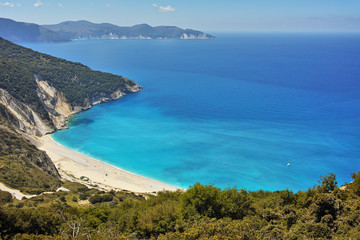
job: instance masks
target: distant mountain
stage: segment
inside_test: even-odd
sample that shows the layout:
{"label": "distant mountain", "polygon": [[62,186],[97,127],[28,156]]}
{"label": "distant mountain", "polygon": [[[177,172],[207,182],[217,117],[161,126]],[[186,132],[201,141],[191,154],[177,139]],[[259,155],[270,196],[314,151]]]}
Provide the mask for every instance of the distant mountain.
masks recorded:
{"label": "distant mountain", "polygon": [[130,27],[122,27],[107,23],[97,24],[82,20],[83,21],[70,21],[64,22],[54,25],[43,25],[43,27],[47,28],[57,33],[64,38],[71,39],[145,39],[212,39],[215,37],[208,34],[190,29],[182,29],[175,26],[161,26],[155,27],[145,24],[141,24]]}
{"label": "distant mountain", "polygon": [[1,37],[14,42],[62,42],[69,41],[69,39],[61,37],[59,34],[52,31],[39,25],[30,23],[19,22],[9,19],[4,18],[0,18],[0,37]]}

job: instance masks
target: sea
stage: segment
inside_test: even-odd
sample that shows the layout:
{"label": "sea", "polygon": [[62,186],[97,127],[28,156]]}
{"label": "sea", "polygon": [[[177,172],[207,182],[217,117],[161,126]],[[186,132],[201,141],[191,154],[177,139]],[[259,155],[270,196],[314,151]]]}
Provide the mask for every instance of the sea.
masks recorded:
{"label": "sea", "polygon": [[288,189],[293,191],[306,190],[317,184],[321,177],[335,172],[339,185],[352,181],[351,173],[360,171],[360,34],[350,33],[212,33],[218,38],[210,40],[80,40],[67,43],[27,43],[23,45],[37,51],[87,65],[93,69],[125,76],[139,83],[143,88],[141,92],[128,95],[119,100],[95,106],[90,110],[75,115],[69,121],[70,129],[58,131],[51,135],[55,140],[69,148],[131,172],[158,180],[185,189],[198,182],[205,185],[211,184],[223,189],[233,187],[254,191],[261,189],[271,191]]}

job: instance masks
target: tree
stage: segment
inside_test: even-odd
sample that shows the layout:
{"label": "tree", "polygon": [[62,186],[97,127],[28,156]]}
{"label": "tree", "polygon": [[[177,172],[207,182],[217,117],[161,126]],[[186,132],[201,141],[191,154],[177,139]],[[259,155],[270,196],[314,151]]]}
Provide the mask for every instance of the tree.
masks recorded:
{"label": "tree", "polygon": [[337,188],[337,186],[336,175],[333,173],[329,173],[329,175],[325,176],[321,176],[319,181],[320,182],[318,183],[322,185],[317,186],[317,190],[322,193],[327,193],[331,192]]}
{"label": "tree", "polygon": [[351,175],[354,181],[349,185],[351,191],[355,194],[359,196],[360,196],[360,172],[359,170],[358,174],[354,173],[351,174],[353,175]]}
{"label": "tree", "polygon": [[233,189],[228,189],[221,191],[218,202],[221,207],[221,217],[229,217],[233,219],[241,219],[251,210],[250,207],[251,202],[248,196],[248,193],[244,190],[239,190],[235,188],[231,188]]}
{"label": "tree", "polygon": [[13,199],[12,195],[8,192],[2,191],[0,189],[0,203],[5,203],[12,202],[13,200]]}
{"label": "tree", "polygon": [[181,206],[184,217],[188,218],[197,214],[203,216],[219,218],[220,216],[221,207],[218,202],[218,200],[220,193],[220,188],[215,187],[212,185],[208,185],[204,186],[199,183],[197,183],[191,187],[182,195],[181,202]]}

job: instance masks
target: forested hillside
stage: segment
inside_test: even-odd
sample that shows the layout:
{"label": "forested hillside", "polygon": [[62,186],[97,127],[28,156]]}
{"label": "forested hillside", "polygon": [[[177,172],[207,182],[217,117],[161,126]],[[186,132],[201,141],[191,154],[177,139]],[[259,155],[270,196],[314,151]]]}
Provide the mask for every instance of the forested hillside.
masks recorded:
{"label": "forested hillside", "polygon": [[67,182],[63,185],[71,190],[20,201],[11,200],[6,193],[0,194],[1,203],[0,208],[0,236],[5,239],[35,239],[165,239],[163,240],[196,239],[359,239],[360,233],[360,174],[353,174],[354,182],[341,189],[337,187],[335,175],[330,174],[321,178],[318,185],[306,191],[293,192],[288,190],[271,192],[261,191],[254,192],[233,188],[222,190],[211,185],[207,186],[196,184],[184,192],[180,190],[175,192],[160,192],[155,196],[147,196],[147,200],[142,196],[125,191],[117,192],[112,191],[107,193],[85,187],[79,184]]}
{"label": "forested hillside", "polygon": [[92,70],[86,66],[79,63],[75,63],[40,53],[20,46],[0,38],[0,88],[7,90],[13,96],[22,102],[32,104],[36,111],[43,112],[42,105],[36,91],[37,87],[35,79],[35,76],[42,80],[49,82],[54,88],[63,93],[65,97],[72,106],[83,106],[95,99],[105,95],[109,95],[119,90],[129,92],[128,88],[136,85],[136,83],[124,77]]}
{"label": "forested hillside", "polygon": [[116,99],[128,93],[140,90],[140,86],[131,80],[117,75],[95,71],[79,63],[75,63],[33,51],[0,38],[0,165],[0,181],[8,186],[31,194],[55,190],[61,185],[60,176],[49,157],[24,138],[23,134],[40,137],[62,127],[66,127],[66,119],[73,113],[89,108],[95,104]]}
{"label": "forested hillside", "polygon": [[190,29],[184,29],[174,26],[161,26],[153,27],[147,24],[140,24],[129,27],[119,26],[113,24],[105,23],[98,24],[82,20],[78,21],[68,21],[53,25],[44,25],[42,26],[57,33],[64,38],[71,39],[109,39],[130,38],[143,39],[141,38],[149,39],[147,38],[156,39],[212,39],[216,37],[203,32]]}
{"label": "forested hillside", "polygon": [[108,23],[95,24],[84,20],[76,21],[68,21],[57,24],[49,25],[40,25],[31,23],[19,22],[12,20],[12,19],[0,18],[0,37],[1,37],[14,42],[67,42],[73,39],[121,39],[125,38],[146,39],[152,38],[153,39],[212,39],[215,37],[200,31],[189,29],[184,29],[174,26],[159,26],[155,27],[145,24],[140,24],[129,27],[119,26]]}

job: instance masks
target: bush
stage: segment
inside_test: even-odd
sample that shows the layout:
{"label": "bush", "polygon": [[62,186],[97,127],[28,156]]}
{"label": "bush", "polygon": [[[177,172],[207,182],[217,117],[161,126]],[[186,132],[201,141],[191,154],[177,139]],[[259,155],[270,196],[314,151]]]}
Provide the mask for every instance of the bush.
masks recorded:
{"label": "bush", "polygon": [[0,190],[0,203],[5,203],[12,202],[13,200],[13,199],[12,195],[8,192]]}
{"label": "bush", "polygon": [[92,204],[104,202],[109,202],[113,200],[113,196],[111,194],[107,194],[103,195],[96,194],[94,195],[89,198],[89,202]]}
{"label": "bush", "polygon": [[90,195],[89,193],[85,192],[86,193],[82,193],[79,195],[79,199],[82,200],[87,200]]}

